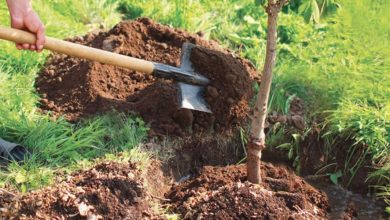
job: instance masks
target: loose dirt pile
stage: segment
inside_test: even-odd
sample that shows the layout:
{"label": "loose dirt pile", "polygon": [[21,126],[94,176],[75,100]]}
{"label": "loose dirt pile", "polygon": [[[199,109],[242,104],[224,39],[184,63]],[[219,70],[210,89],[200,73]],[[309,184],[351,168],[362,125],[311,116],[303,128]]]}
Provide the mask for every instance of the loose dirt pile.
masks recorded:
{"label": "loose dirt pile", "polygon": [[205,96],[214,114],[201,113],[178,109],[176,85],[169,80],[159,79],[149,75],[120,68],[58,54],[53,54],[45,65],[36,81],[37,90],[42,96],[41,104],[44,111],[51,111],[55,116],[64,115],[68,120],[75,121],[81,118],[101,113],[113,109],[139,114],[152,127],[152,134],[169,134],[182,135],[187,131],[203,131],[226,130],[246,120],[249,111],[248,104],[253,95],[252,86],[254,77],[258,75],[254,67],[246,60],[235,57],[228,51],[220,48],[216,42],[206,40],[199,36],[158,24],[147,18],[142,18],[135,21],[123,21],[107,32],[91,33],[83,37],[77,37],[69,40],[77,43],[151,61],[158,62],[174,66],[179,66],[181,49],[183,42],[190,42],[200,46],[192,52],[191,59],[195,69],[211,79],[211,84],[207,87]]}
{"label": "loose dirt pile", "polygon": [[206,166],[193,178],[173,187],[167,196],[172,202],[172,210],[181,214],[184,219],[290,219],[326,219],[329,209],[327,197],[324,193],[317,190],[303,180],[292,172],[284,168],[275,167],[270,164],[264,163],[262,165],[263,174],[262,176],[264,183],[261,185],[255,185],[245,182],[246,178],[246,169],[244,165],[221,167],[222,168]]}
{"label": "loose dirt pile", "polygon": [[143,181],[140,171],[136,169],[135,164],[122,164],[111,162],[105,162],[97,165],[91,169],[81,172],[73,174],[68,180],[51,187],[36,191],[23,196],[16,196],[12,198],[9,196],[0,196],[0,219],[104,219],[163,219],[152,211],[150,205],[150,197],[144,188]]}

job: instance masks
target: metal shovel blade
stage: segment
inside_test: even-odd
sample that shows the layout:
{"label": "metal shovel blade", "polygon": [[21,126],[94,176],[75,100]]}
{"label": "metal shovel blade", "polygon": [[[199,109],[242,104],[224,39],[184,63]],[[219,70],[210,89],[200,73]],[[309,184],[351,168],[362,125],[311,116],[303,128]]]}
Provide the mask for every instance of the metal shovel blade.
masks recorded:
{"label": "metal shovel blade", "polygon": [[183,44],[181,52],[180,67],[175,67],[159,63],[154,63],[154,70],[153,75],[157,77],[164,78],[172,79],[178,82],[178,86],[179,92],[178,99],[180,108],[184,108],[194,110],[210,113],[212,113],[203,97],[204,91],[204,87],[210,83],[210,80],[201,74],[196,72],[193,68],[190,58],[191,57],[192,49],[196,46],[193,44],[185,42]]}
{"label": "metal shovel blade", "polygon": [[203,97],[204,95],[204,87],[202,86],[192,85],[180,82],[178,83],[179,93],[179,102],[180,108],[184,108],[208,113],[212,113]]}
{"label": "metal shovel blade", "polygon": [[[203,112],[212,113],[212,112],[209,108],[207,103],[204,99],[204,95],[205,85],[193,85],[182,82],[178,82],[179,94],[179,100],[180,108],[184,108]],[[190,58],[193,49],[196,45],[189,43],[185,42],[182,47],[181,54],[180,64],[180,69],[185,72],[190,74],[195,78],[200,79],[204,78],[209,80],[200,74],[195,72],[192,65]],[[199,79],[198,82],[202,82]]]}

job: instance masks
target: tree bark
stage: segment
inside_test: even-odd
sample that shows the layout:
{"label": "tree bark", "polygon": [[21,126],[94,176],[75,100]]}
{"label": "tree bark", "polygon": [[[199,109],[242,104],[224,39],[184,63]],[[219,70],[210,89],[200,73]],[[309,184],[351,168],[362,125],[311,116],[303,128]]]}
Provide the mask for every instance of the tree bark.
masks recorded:
{"label": "tree bark", "polygon": [[253,113],[249,140],[247,146],[247,177],[248,181],[257,184],[261,183],[261,174],[260,163],[262,151],[265,147],[265,135],[264,131],[267,112],[269,95],[272,79],[272,73],[275,61],[276,55],[277,29],[277,19],[279,11],[288,0],[269,0],[266,9],[268,15],[268,19],[267,23],[268,27],[267,39],[266,56],[263,70],[263,74],[261,78],[260,90],[258,94]]}

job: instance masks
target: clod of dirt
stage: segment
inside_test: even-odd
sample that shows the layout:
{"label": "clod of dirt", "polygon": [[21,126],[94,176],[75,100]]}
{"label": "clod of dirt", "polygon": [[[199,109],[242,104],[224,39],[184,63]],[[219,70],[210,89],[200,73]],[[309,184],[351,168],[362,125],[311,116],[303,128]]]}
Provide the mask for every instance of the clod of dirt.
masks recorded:
{"label": "clod of dirt", "polygon": [[137,113],[151,126],[153,135],[163,135],[167,134],[182,135],[187,131],[199,132],[204,131],[227,130],[244,121],[248,117],[248,103],[252,96],[252,79],[258,74],[248,60],[235,57],[228,51],[223,49],[214,41],[208,41],[199,36],[158,24],[147,18],[142,18],[135,21],[123,21],[107,32],[91,33],[83,37],[77,37],[70,40],[77,43],[90,46],[125,55],[179,67],[181,49],[183,42],[190,42],[200,46],[195,49],[191,56],[195,70],[203,74],[211,79],[211,83],[206,91],[206,99],[214,113],[213,115],[196,112],[183,112],[178,109],[176,85],[171,80],[158,79],[150,75],[132,71],[126,69],[70,57],[65,55],[54,54],[50,57],[36,80],[37,90],[43,97],[41,101],[43,111],[50,111],[55,115],[63,115],[70,121],[97,114],[113,109]]}
{"label": "clod of dirt", "polygon": [[253,67],[247,62],[232,55],[225,52],[199,47],[194,48],[190,58],[194,68],[198,71],[203,74],[211,80],[211,85],[207,87],[205,97],[211,108],[213,115],[201,113],[196,113],[195,116],[202,117],[201,126],[204,128],[211,128],[217,130],[238,125],[247,119],[250,109],[249,102],[253,96],[252,86],[253,78],[257,74]]}
{"label": "clod of dirt", "polygon": [[122,164],[111,162],[106,162],[97,165],[89,170],[73,174],[68,180],[54,186],[50,187],[11,199],[13,200],[0,198],[1,203],[0,215],[0,219],[126,219],[163,219],[160,216],[153,212],[150,206],[150,197],[144,188],[140,171],[136,168],[135,164]]}
{"label": "clod of dirt", "polygon": [[211,167],[207,166],[200,170],[197,176],[178,185],[173,186],[167,196],[171,201],[172,210],[181,214],[184,219],[295,219],[326,219],[329,207],[327,198],[323,192],[317,190],[292,172],[284,168],[275,167],[270,164],[262,163],[262,175],[263,183],[260,185],[256,185],[246,182],[246,171],[244,165],[221,167]]}

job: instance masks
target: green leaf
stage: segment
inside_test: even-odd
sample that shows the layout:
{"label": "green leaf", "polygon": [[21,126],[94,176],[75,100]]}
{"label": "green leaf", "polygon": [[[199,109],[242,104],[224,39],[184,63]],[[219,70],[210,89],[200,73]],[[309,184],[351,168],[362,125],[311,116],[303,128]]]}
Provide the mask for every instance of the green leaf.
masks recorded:
{"label": "green leaf", "polygon": [[315,23],[319,23],[321,14],[320,15],[320,10],[319,8],[316,0],[312,0],[311,3],[312,14],[311,17],[314,22]]}
{"label": "green leaf", "polygon": [[249,24],[257,24],[260,23],[256,21],[253,17],[249,15],[245,15],[244,18],[245,21]]}
{"label": "green leaf", "polygon": [[295,134],[292,134],[292,136],[295,142],[299,142],[301,139],[301,135],[297,133],[293,133]]}
{"label": "green leaf", "polygon": [[311,13],[312,15],[311,8],[311,2],[310,0],[306,0],[299,6],[298,13],[302,14],[302,15],[307,23],[309,23],[311,19]]}
{"label": "green leaf", "polygon": [[294,154],[294,149],[292,148],[290,148],[288,154],[288,159],[292,160],[291,159],[293,158]]}
{"label": "green leaf", "polygon": [[27,191],[27,186],[24,184],[22,184],[20,189],[22,193],[26,193]]}
{"label": "green leaf", "polygon": [[309,23],[310,21],[314,21],[314,23],[318,23],[320,19],[320,10],[319,8],[316,0],[305,0],[299,8],[298,11],[301,15],[302,14],[306,22]]}
{"label": "green leaf", "polygon": [[336,171],[338,172],[332,173],[330,175],[330,179],[334,184],[338,184],[338,180],[342,175],[342,171],[340,170]]}
{"label": "green leaf", "polygon": [[291,143],[284,143],[279,145],[275,148],[279,149],[283,149],[287,150],[291,148],[292,147]]}
{"label": "green leaf", "polygon": [[266,5],[267,1],[265,0],[255,0],[255,5],[259,5],[258,6],[260,5],[262,6]]}
{"label": "green leaf", "polygon": [[385,212],[388,212],[386,213],[390,214],[390,207],[386,207]]}
{"label": "green leaf", "polygon": [[15,177],[15,182],[18,184],[26,182],[26,176],[20,173],[17,173]]}
{"label": "green leaf", "polygon": [[323,17],[329,16],[333,14],[337,11],[337,9],[341,8],[340,4],[339,4],[333,0],[324,0],[321,2],[319,2],[319,5],[321,5],[321,12],[320,12]]}

